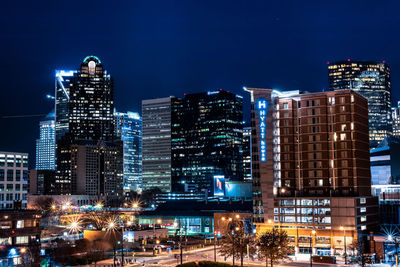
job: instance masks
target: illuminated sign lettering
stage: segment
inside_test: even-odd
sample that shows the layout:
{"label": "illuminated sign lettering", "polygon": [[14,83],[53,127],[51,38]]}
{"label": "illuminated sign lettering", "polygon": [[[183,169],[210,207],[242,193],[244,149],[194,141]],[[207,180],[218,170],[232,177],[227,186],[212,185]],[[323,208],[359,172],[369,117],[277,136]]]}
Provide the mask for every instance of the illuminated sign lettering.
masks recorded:
{"label": "illuminated sign lettering", "polygon": [[266,118],[268,103],[267,105],[267,100],[263,99],[259,99],[256,104],[257,110],[258,110],[259,120],[259,133],[260,139],[259,143],[260,147],[259,152],[260,150],[260,157],[262,162],[265,162],[267,158],[266,153]]}

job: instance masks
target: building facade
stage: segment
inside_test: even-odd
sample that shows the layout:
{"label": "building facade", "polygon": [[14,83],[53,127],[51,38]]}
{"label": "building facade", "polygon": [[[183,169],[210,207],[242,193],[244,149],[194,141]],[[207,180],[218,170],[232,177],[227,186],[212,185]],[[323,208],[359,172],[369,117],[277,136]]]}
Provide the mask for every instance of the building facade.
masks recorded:
{"label": "building facade", "polygon": [[400,137],[400,101],[398,101],[398,103],[397,107],[392,107],[392,127],[393,133],[392,131],[393,136]]}
{"label": "building facade", "polygon": [[127,113],[117,112],[114,113],[115,121],[115,134],[123,141],[123,187],[124,191],[129,191],[142,192],[142,119],[138,113],[128,111]]}
{"label": "building facade", "polygon": [[[68,104],[65,112],[61,113],[68,118],[68,126],[64,127],[63,135],[57,139],[57,153],[56,194],[101,195],[107,196],[108,199],[113,200],[122,196],[122,142],[114,134],[114,94],[113,79],[104,68],[99,58],[92,56],[87,56],[82,63],[78,72],[73,72],[69,80]],[[57,106],[56,108],[56,137],[57,135]]]}
{"label": "building facade", "polygon": [[76,74],[77,70],[56,70],[55,75],[55,137],[57,141],[67,133],[69,128],[69,108],[70,94],[71,78]]}
{"label": "building facade", "polygon": [[390,70],[389,66],[384,62],[374,62],[352,61],[348,60],[334,63],[328,65],[329,79],[329,86],[330,90],[336,90],[351,89],[359,93],[368,99],[369,135],[370,144],[371,148],[376,148],[379,142],[392,133],[391,120],[391,93]]}
{"label": "building facade", "polygon": [[0,213],[0,261],[0,266],[23,266],[27,265],[34,266],[40,266],[40,241],[42,228],[40,224],[41,220],[41,212],[37,210],[2,210]]}
{"label": "building facade", "polygon": [[175,100],[174,96],[173,97],[160,98],[142,101],[142,155],[142,186],[143,190],[158,188],[165,192],[171,192],[171,111],[172,105]]}
{"label": "building facade", "polygon": [[242,155],[243,161],[243,170],[244,180],[247,181],[251,181],[252,179],[251,157],[251,146],[252,148],[251,141],[251,126],[247,127],[243,127],[243,141],[242,145],[243,157]]}
{"label": "building facade", "polygon": [[40,122],[40,128],[39,139],[36,140],[36,169],[41,170],[55,170],[55,150],[56,152],[55,143],[55,127],[54,112],[48,114],[44,120]]}
{"label": "building facade", "polygon": [[[302,94],[295,92],[280,92],[268,89],[246,88],[251,94],[252,111],[253,207],[254,219],[260,229],[276,226],[286,230],[291,239],[297,255],[307,254],[330,255],[344,252],[343,234],[346,235],[347,244],[366,236],[372,231],[376,230],[378,211],[377,199],[371,195],[371,180],[369,164],[368,111],[367,100],[356,92],[349,90]],[[309,242],[314,244],[311,252]]]}
{"label": "building facade", "polygon": [[243,101],[242,97],[226,91],[220,90],[194,94],[187,94],[183,98],[176,101],[173,108],[172,123],[172,186],[174,191],[185,191],[192,192],[207,191],[212,194],[214,192],[213,183],[215,176],[222,176],[226,179],[234,181],[243,181],[243,156],[242,152],[243,134]]}
{"label": "building facade", "polygon": [[0,152],[0,209],[25,209],[27,205],[28,185],[28,153],[6,152]]}

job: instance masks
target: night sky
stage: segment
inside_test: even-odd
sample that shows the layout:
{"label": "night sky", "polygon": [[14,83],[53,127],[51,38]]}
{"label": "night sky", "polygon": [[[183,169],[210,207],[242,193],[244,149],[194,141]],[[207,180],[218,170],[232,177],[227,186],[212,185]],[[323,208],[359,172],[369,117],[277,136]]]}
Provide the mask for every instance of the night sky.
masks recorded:
{"label": "night sky", "polygon": [[242,86],[251,86],[289,90],[297,89],[311,91],[327,89],[327,61],[343,60],[348,58],[356,60],[386,60],[392,70],[392,102],[395,103],[400,96],[397,90],[400,82],[400,2],[396,1],[225,1],[213,0],[149,1],[3,1],[0,11],[0,45],[1,49],[0,80],[0,151],[30,152],[30,167],[34,164],[35,140],[38,136],[38,123],[42,117],[2,118],[6,116],[47,114],[53,107],[54,103],[46,99],[45,94],[54,93],[54,69],[77,69],[86,55],[97,55],[115,79],[115,104],[119,111],[140,111],[142,99],[161,97],[172,95],[180,97],[185,93],[204,91],[222,88],[249,97],[242,90]]}

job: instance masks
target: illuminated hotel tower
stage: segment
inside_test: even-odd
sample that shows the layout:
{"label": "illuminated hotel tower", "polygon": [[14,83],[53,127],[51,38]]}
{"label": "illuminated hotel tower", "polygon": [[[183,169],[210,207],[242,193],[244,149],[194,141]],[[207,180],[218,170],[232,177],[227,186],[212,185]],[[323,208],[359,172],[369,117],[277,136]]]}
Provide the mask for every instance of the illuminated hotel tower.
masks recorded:
{"label": "illuminated hotel tower", "polygon": [[338,238],[343,239],[343,229],[347,233],[349,244],[359,236],[374,231],[377,223],[377,199],[371,196],[371,179],[369,165],[368,112],[367,100],[355,91],[347,90],[301,94],[297,92],[279,92],[271,89],[245,88],[251,93],[252,115],[252,141],[253,203],[254,220],[259,230],[274,225],[285,229],[293,239],[297,254],[308,253],[311,231],[316,231],[319,241],[314,247],[313,254],[332,255],[337,252],[344,253],[343,243],[337,243]]}

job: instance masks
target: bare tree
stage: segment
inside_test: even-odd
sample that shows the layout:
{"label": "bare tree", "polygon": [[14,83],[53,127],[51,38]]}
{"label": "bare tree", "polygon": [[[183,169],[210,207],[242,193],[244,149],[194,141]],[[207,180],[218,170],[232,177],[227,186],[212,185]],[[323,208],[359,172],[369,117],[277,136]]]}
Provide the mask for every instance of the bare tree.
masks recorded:
{"label": "bare tree", "polygon": [[270,229],[265,232],[259,235],[257,240],[257,244],[259,252],[259,259],[266,259],[266,266],[268,267],[268,260],[270,263],[271,267],[273,267],[273,264],[281,260],[288,258],[288,255],[292,253],[294,249],[290,245],[290,240],[286,232],[282,230],[275,228]]}
{"label": "bare tree", "polygon": [[254,255],[256,251],[254,239],[253,235],[245,233],[245,228],[242,222],[236,221],[237,222],[230,223],[224,233],[225,238],[221,239],[221,244],[219,254],[225,257],[230,257],[236,258],[240,259],[241,265],[243,267],[243,261],[248,249],[250,255]]}

